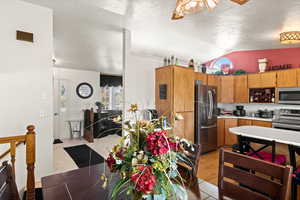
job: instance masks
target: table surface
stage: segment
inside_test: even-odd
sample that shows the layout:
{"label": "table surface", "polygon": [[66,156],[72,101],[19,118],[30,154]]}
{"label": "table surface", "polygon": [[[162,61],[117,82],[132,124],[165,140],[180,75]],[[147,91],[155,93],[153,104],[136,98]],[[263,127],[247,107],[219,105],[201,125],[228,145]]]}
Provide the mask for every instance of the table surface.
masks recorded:
{"label": "table surface", "polygon": [[[78,169],[62,173],[45,177],[42,178],[42,182],[43,194],[44,200],[100,200],[107,200],[111,199],[110,195],[112,186],[114,186],[118,179],[118,175],[110,173],[107,167],[104,170],[104,163],[92,166]],[[105,188],[102,187],[103,181],[100,180],[100,176],[105,171],[106,176],[109,180],[109,185]],[[187,188],[188,194],[188,199],[195,200],[202,200],[196,194]],[[118,200],[131,199],[123,193],[123,195],[119,195]]]}
{"label": "table surface", "polygon": [[230,128],[229,131],[234,134],[249,137],[266,140],[269,141],[276,141],[274,142],[281,143],[291,145],[300,146],[300,132],[296,131],[286,130],[273,128],[269,128],[257,126],[242,126],[238,127]]}

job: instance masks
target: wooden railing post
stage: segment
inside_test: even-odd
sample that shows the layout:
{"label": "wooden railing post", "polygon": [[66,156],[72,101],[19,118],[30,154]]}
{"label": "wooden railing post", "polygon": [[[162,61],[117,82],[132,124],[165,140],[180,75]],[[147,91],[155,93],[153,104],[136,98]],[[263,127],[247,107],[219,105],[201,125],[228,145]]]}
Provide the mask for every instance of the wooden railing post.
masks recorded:
{"label": "wooden railing post", "polygon": [[12,175],[15,182],[15,165],[16,149],[16,142],[14,141],[13,140],[10,144],[10,151],[11,157],[12,171]]}
{"label": "wooden railing post", "polygon": [[36,128],[32,125],[31,125],[27,127],[26,142],[26,154],[27,172],[27,193],[26,200],[35,200],[35,177],[34,173],[35,163],[35,134],[34,129]]}

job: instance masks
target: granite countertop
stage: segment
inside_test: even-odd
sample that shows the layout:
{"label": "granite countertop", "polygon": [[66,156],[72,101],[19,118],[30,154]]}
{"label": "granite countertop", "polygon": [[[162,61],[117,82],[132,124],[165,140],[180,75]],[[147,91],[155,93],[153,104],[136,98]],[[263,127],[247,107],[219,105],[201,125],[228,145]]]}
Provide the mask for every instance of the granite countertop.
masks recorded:
{"label": "granite countertop", "polygon": [[226,118],[224,119],[228,118],[243,119],[254,120],[263,121],[272,122],[273,118],[266,118],[254,117],[246,116],[242,117],[231,115],[221,115],[217,117],[220,118]]}
{"label": "granite countertop", "polygon": [[229,128],[229,131],[234,134],[239,135],[270,141],[275,141],[279,143],[295,145],[296,146],[300,146],[300,132],[296,131],[285,130],[273,128],[269,128],[256,126],[241,126],[239,127]]}

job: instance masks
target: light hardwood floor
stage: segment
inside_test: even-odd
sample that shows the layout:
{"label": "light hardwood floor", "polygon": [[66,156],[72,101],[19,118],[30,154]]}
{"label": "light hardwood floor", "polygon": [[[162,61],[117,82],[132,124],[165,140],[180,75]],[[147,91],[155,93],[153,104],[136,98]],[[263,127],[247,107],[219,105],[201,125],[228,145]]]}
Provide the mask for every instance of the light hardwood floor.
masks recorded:
{"label": "light hardwood floor", "polygon": [[201,156],[199,163],[199,168],[197,176],[201,179],[207,182],[212,184],[217,185],[218,181],[218,175],[219,157],[219,150],[215,151],[202,155]]}

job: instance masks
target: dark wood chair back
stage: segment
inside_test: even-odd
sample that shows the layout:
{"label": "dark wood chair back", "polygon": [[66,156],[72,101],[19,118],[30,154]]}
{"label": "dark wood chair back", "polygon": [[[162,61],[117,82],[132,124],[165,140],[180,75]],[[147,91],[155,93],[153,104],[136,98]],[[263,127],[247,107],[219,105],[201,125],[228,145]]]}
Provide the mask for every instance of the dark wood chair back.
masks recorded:
{"label": "dark wood chair back", "polygon": [[13,171],[11,165],[10,165],[6,162],[4,162],[0,168],[0,199],[3,200],[20,200],[20,199],[15,181],[13,175]]}
{"label": "dark wood chair back", "polygon": [[300,155],[300,147],[295,146],[291,145],[289,145],[289,152],[290,160],[290,164],[293,168],[295,170],[297,169],[296,154],[299,155]]}
{"label": "dark wood chair back", "polygon": [[185,150],[184,153],[188,158],[189,159],[185,162],[184,163],[185,166],[190,169],[194,176],[197,176],[198,170],[198,166],[201,153],[200,149],[200,145],[194,144],[190,145],[190,146],[184,143],[181,144],[181,145],[184,150]]}
{"label": "dark wood chair back", "polygon": [[180,144],[182,149],[184,149],[184,153],[187,157],[188,158],[186,161],[178,163],[178,170],[185,181],[185,185],[190,188],[190,189],[200,200],[200,192],[198,180],[197,176],[201,151],[200,150],[200,145],[195,145],[197,144],[190,145],[190,146],[184,143]]}
{"label": "dark wood chair back", "polygon": [[[227,197],[238,200],[250,199],[261,200],[288,200],[291,184],[291,180],[292,168],[289,166],[285,166],[279,165],[269,162],[254,158],[244,155],[220,149],[219,166],[218,184],[219,190],[219,199],[224,199],[224,197]],[[250,172],[252,171],[259,172],[254,174]],[[271,179],[272,176],[274,180]]]}

